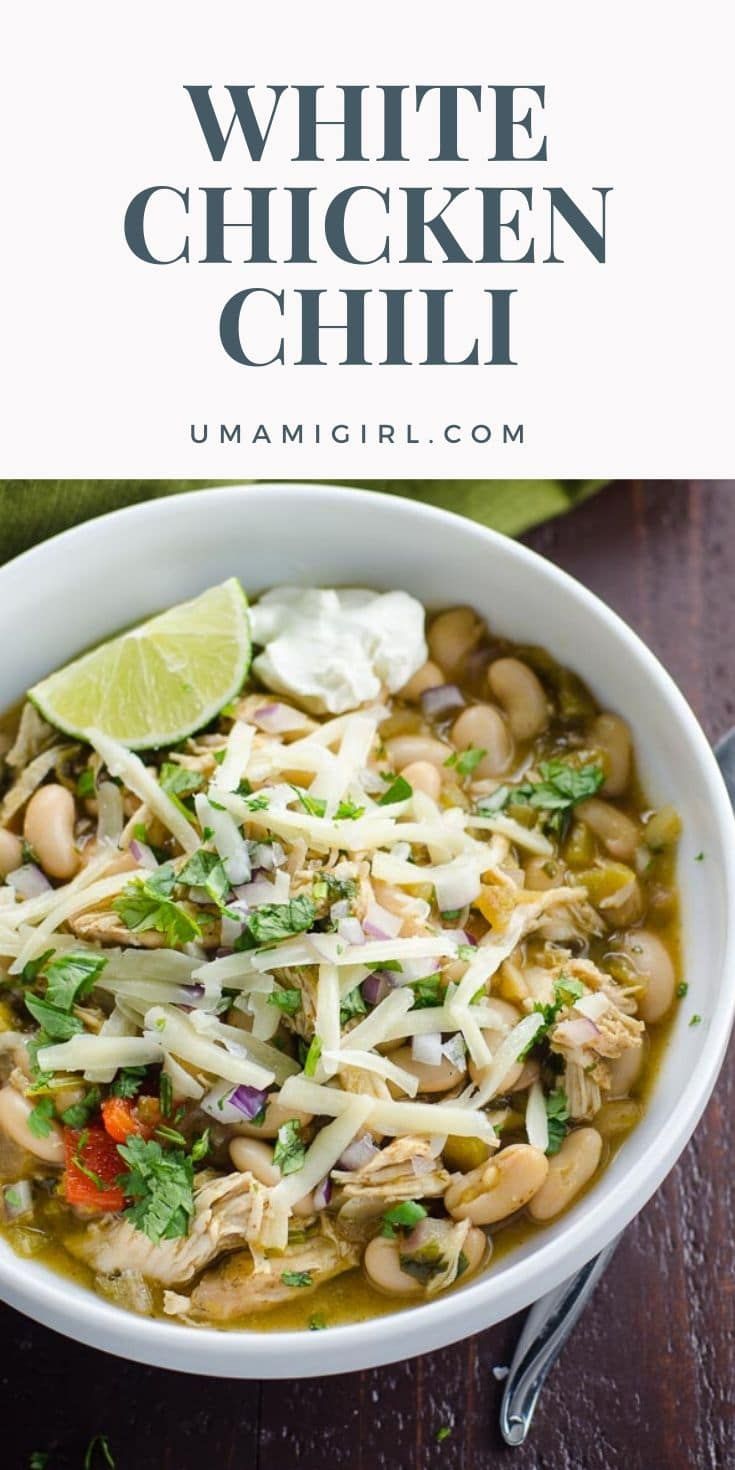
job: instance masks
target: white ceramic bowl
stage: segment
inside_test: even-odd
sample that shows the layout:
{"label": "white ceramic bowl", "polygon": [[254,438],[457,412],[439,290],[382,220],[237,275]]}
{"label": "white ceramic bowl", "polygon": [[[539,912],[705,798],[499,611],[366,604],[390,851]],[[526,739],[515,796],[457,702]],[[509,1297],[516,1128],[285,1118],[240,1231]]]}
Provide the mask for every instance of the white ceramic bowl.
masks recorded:
{"label": "white ceramic bowl", "polygon": [[[367,1322],[314,1333],[221,1332],[132,1316],[33,1261],[19,1259],[0,1240],[0,1296],[30,1316],[85,1343],[140,1361],[191,1372],[246,1378],[323,1375],[385,1363],[440,1347],[519,1311],[582,1265],[630,1221],[658,1187],[684,1147],[706,1104],[723,1058],[735,1006],[735,972],[731,915],[735,910],[734,828],[730,804],[707,741],[685,700],[655,658],[623,622],[580,585],[526,548],[460,518],[394,497],[320,486],[266,485],[219,489],[152,502],[98,519],[40,545],[0,571],[0,709],[18,698],[30,684],[98,639],[235,573],[252,596],[277,582],[405,588],[431,606],[471,602],[497,630],[521,642],[541,642],[586,680],[604,705],[624,714],[632,725],[645,785],[654,801],[674,800],[685,822],[680,861],[688,1000],[680,1011],[647,1114],[589,1195],[556,1223],[459,1290],[425,1305]],[[693,1010],[704,1018],[696,1029],[687,1024]]]}

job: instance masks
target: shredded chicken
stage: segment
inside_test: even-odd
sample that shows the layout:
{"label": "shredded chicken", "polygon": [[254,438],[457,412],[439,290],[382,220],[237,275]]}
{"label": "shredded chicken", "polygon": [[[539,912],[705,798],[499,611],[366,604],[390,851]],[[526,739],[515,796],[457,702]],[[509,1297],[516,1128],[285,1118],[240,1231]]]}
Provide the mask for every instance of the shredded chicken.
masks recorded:
{"label": "shredded chicken", "polygon": [[592,1119],[601,1106],[601,1089],[591,1073],[572,1061],[568,1061],[564,1072],[564,1089],[571,1118],[575,1120]]}
{"label": "shredded chicken", "polygon": [[132,931],[127,928],[120,917],[112,910],[93,910],[71,916],[68,921],[69,928],[80,939],[106,945],[122,945],[129,947],[149,949],[165,947],[167,942],[164,934],[152,929]]}
{"label": "shredded chicken", "polygon": [[252,1174],[236,1172],[207,1182],[195,1195],[195,1212],[188,1235],[156,1244],[126,1220],[118,1217],[105,1219],[90,1225],[82,1235],[70,1237],[66,1243],[70,1252],[104,1275],[125,1271],[137,1271],[147,1278],[166,1286],[186,1282],[199,1272],[218,1254],[245,1244],[251,1217],[254,1191]]}
{"label": "shredded chicken", "polygon": [[[191,1316],[226,1323],[251,1312],[267,1310],[295,1298],[300,1299],[325,1282],[357,1265],[360,1253],[356,1246],[335,1236],[319,1234],[300,1244],[290,1246],[281,1254],[266,1261],[263,1269],[257,1269],[249,1251],[243,1251],[229,1257],[206,1272],[192,1293],[189,1305]],[[293,1280],[296,1275],[309,1278],[298,1283]]]}

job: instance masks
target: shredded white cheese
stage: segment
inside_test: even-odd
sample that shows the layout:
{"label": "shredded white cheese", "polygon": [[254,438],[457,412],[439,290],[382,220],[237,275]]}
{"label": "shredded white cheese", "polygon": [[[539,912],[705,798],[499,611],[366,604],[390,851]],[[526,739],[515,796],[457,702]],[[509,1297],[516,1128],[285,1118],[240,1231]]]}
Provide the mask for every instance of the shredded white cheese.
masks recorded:
{"label": "shredded white cheese", "polygon": [[122,780],[125,786],[138,797],[161,821],[185,852],[193,853],[199,845],[199,839],[192,825],[162,789],[153,773],[137,755],[109,736],[94,728],[85,732],[85,737],[101,757],[110,774]]}

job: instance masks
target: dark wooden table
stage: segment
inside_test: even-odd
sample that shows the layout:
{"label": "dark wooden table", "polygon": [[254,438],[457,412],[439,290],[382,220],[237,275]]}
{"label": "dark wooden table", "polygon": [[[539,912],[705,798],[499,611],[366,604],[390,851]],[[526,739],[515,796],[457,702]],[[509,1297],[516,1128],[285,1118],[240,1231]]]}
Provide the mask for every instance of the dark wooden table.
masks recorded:
{"label": "dark wooden table", "polygon": [[[2,1463],[9,1470],[26,1470],[31,1450],[50,1450],[49,1470],[81,1467],[87,1442],[99,1431],[108,1434],[119,1470],[199,1470],[204,1467],[286,1470],[485,1470],[494,1465],[520,1470],[719,1470],[735,1466],[735,1059],[733,1050],[697,1135],[657,1195],[626,1234],[605,1280],[546,1386],[529,1443],[518,1451],[504,1448],[496,1426],[502,1387],[491,1372],[512,1355],[521,1320],[515,1318],[463,1343],[404,1364],[321,1381],[258,1384],[199,1379],[125,1363],[71,1343],[1,1307]],[[540,529],[529,538],[532,546],[582,579],[635,627],[673,673],[713,740],[735,722],[735,484],[656,483],[617,485],[570,516]],[[436,1441],[445,1425],[452,1433]]]}

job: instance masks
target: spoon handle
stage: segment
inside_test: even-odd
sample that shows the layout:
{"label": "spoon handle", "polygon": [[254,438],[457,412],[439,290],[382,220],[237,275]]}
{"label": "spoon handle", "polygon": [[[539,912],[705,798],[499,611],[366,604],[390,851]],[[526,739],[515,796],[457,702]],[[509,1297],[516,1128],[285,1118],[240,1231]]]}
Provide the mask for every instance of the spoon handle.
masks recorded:
{"label": "spoon handle", "polygon": [[619,1242],[619,1235],[573,1276],[544,1296],[530,1309],[520,1336],[506,1383],[500,1411],[500,1428],[504,1439],[509,1446],[519,1446],[524,1442],[529,1431],[538,1398],[546,1378],[612,1257]]}

